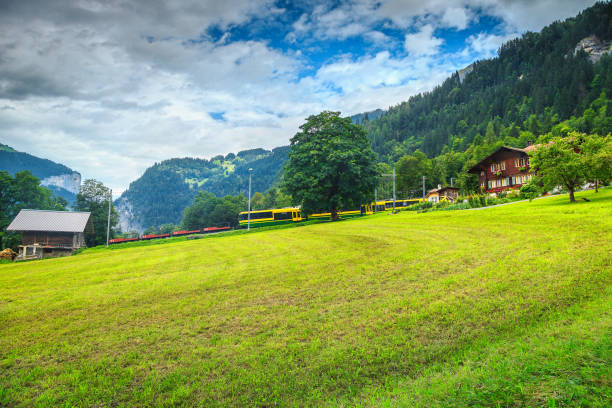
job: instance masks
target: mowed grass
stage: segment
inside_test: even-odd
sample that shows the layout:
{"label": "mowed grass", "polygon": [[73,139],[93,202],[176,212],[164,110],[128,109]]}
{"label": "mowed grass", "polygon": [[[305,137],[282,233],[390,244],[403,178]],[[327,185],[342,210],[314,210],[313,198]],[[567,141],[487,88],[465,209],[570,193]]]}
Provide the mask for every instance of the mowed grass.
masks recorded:
{"label": "mowed grass", "polygon": [[483,210],[379,215],[347,221],[235,235],[118,250],[94,250],[69,258],[0,265],[0,406],[548,406],[610,406],[612,399],[612,255],[612,189],[577,194],[592,201],[569,204],[567,195]]}

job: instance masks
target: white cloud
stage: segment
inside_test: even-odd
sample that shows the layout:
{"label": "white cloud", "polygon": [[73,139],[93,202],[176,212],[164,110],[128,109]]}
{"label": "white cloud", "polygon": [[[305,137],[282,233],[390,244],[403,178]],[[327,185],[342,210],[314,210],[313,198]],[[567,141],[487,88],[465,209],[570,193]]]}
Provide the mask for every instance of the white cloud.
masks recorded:
{"label": "white cloud", "polygon": [[504,43],[518,35],[518,34],[499,35],[483,33],[481,32],[476,35],[472,35],[466,39],[467,48],[464,51],[466,55],[471,55],[476,57],[479,59],[491,58],[497,55],[497,51],[501,46]]}
{"label": "white cloud", "polygon": [[434,36],[434,28],[430,25],[424,25],[418,32],[405,35],[404,48],[408,53],[416,56],[429,55],[433,55],[437,53],[439,47],[443,44],[443,40]]}
{"label": "white cloud", "polygon": [[462,30],[466,29],[473,17],[473,13],[469,10],[465,8],[459,7],[448,7],[444,12],[440,21],[446,26]]}

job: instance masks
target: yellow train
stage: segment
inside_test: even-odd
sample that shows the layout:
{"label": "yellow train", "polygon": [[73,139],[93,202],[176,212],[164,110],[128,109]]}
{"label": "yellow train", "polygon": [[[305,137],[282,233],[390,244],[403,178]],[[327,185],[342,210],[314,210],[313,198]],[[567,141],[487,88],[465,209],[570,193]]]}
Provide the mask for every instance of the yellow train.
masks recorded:
{"label": "yellow train", "polygon": [[[328,219],[332,218],[330,212],[311,214],[306,218],[298,207],[288,207],[290,208],[259,210],[250,211],[250,224],[252,228],[274,225],[278,225],[296,222],[300,222],[305,220]],[[379,212],[392,210],[393,206],[393,200],[385,200],[374,203],[361,205],[359,210],[351,210],[339,211],[338,214],[341,219],[370,215],[374,213],[374,207],[376,204],[376,211]],[[401,200],[396,200],[395,208],[402,208],[423,201],[420,199],[405,199]],[[239,212],[239,226],[247,228],[248,221],[248,211]]]}
{"label": "yellow train", "polygon": [[[423,201],[423,199],[400,199],[395,201],[395,209],[399,209],[407,207],[411,205],[419,203]],[[384,200],[376,202],[376,212],[388,211],[393,209],[393,200]]]}

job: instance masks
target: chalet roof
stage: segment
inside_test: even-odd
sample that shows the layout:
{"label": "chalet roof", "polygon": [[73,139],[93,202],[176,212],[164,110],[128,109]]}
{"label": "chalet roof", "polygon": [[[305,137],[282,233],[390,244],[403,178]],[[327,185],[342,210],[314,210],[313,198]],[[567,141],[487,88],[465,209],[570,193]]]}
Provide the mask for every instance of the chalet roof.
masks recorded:
{"label": "chalet roof", "polygon": [[469,173],[479,173],[482,165],[495,155],[504,150],[517,152],[526,155],[529,151],[534,150],[537,146],[532,145],[523,149],[507,146],[502,146],[495,150],[495,151],[484,158],[468,170]]}
{"label": "chalet roof", "polygon": [[93,232],[93,226],[90,217],[90,212],[74,212],[62,211],[40,210],[22,209],[7,228],[10,231],[39,231],[62,232],[83,232],[87,229],[88,232]]}

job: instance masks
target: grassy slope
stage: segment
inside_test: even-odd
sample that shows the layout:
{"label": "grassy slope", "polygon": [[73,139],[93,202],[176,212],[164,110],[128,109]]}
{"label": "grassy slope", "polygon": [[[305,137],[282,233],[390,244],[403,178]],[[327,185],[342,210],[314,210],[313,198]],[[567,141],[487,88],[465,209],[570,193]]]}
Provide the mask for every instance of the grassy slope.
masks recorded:
{"label": "grassy slope", "polygon": [[564,196],[484,210],[374,216],[345,222],[243,234],[110,251],[97,250],[70,258],[0,266],[0,405],[203,405],[233,405],[496,406],[609,405],[611,401],[612,307],[612,189],[581,194],[593,201],[569,204]]}

